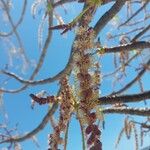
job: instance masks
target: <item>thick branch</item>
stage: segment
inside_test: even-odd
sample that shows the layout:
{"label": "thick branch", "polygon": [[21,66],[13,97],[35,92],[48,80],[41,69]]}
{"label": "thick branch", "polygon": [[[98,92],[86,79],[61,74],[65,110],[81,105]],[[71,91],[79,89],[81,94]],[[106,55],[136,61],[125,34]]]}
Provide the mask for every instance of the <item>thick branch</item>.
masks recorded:
{"label": "thick branch", "polygon": [[135,94],[129,95],[115,96],[110,96],[100,97],[99,100],[98,104],[103,105],[111,104],[122,103],[137,102],[144,101],[142,100],[150,99],[150,91],[146,91],[146,92]]}
{"label": "thick branch", "polygon": [[142,116],[146,116],[144,117],[149,116],[150,116],[150,109],[146,108],[132,108],[124,107],[120,108],[114,107],[116,108],[106,108],[102,110],[104,111],[101,111],[105,114],[109,114],[107,113],[113,114],[111,113],[124,114],[135,115]]}
{"label": "thick branch", "polygon": [[104,48],[104,52],[107,53],[114,53],[124,51],[129,51],[136,50],[140,49],[138,50],[142,49],[142,50],[146,48],[150,48],[150,42],[142,41],[137,41],[139,42],[134,42],[129,44],[121,45],[116,47],[108,48]]}
{"label": "thick branch", "polygon": [[117,46],[108,48],[106,47],[100,47],[100,51],[99,49],[93,53],[91,54],[93,55],[99,53],[101,53],[101,48],[102,50],[102,54],[105,53],[117,53],[123,51],[128,51],[139,50],[140,51],[147,48],[150,48],[150,42],[142,41],[135,41],[135,42],[127,44]]}
{"label": "thick branch", "polygon": [[99,19],[94,28],[95,32],[96,32],[96,36],[97,36],[99,32],[103,29],[110,20],[119,12],[127,0],[116,0],[115,4]]}

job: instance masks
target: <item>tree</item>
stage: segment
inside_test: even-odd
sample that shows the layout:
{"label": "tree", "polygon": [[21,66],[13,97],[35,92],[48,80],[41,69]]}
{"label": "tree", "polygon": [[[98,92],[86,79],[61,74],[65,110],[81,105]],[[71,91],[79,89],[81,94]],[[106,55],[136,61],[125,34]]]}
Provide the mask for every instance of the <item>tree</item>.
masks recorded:
{"label": "tree", "polygon": [[[0,142],[2,146],[11,149],[22,149],[19,143],[32,138],[38,147],[39,146],[35,136],[50,122],[52,130],[48,137],[50,149],[55,150],[59,148],[67,149],[69,127],[72,116],[75,116],[80,125],[82,141],[82,149],[98,150],[102,149],[102,140],[101,136],[105,121],[105,114],[110,114],[114,115],[119,114],[123,116],[124,120],[122,129],[118,137],[116,147],[124,133],[129,140],[133,132],[135,139],[135,149],[139,149],[140,139],[142,144],[145,136],[149,134],[150,128],[150,111],[149,104],[150,94],[148,82],[150,63],[150,51],[149,32],[150,26],[149,22],[150,14],[149,5],[149,0],[77,0],[62,0],[58,1],[50,0],[35,0],[30,4],[32,13],[35,23],[30,18],[28,9],[27,0],[20,2],[8,0],[0,0],[1,17],[3,16],[2,28],[0,32],[1,46],[7,53],[7,58],[5,53],[1,52],[1,59],[2,63],[0,72],[1,78],[1,87],[0,91],[1,97],[1,107],[3,111],[5,100],[9,95],[9,101],[6,107],[11,108],[15,102],[11,102],[15,95],[20,99],[20,93],[24,100],[32,98],[32,102],[31,107],[35,109],[44,107],[47,112],[37,127],[28,132],[23,135],[18,134],[19,127],[9,128],[9,124],[6,112],[4,110],[1,126]],[[66,57],[66,51],[70,53],[66,63],[63,69],[57,70],[57,66],[66,61],[61,57]],[[56,84],[60,83],[55,90],[54,94],[49,94],[49,91],[53,93],[51,88],[47,84]],[[37,39],[30,40],[30,36],[35,37],[35,31],[38,31],[38,47],[34,46]],[[74,6],[77,11],[73,14],[73,10],[64,8],[68,4],[69,7]],[[53,53],[56,57],[54,67],[51,63],[53,58]],[[53,52],[48,50],[55,48],[56,54]],[[35,106],[36,103],[44,106],[39,107]],[[21,3],[22,5],[21,11],[19,9]],[[32,61],[34,57],[37,62]],[[60,114],[55,116],[55,112]],[[63,49],[60,49],[59,43]],[[39,49],[40,51],[32,50]],[[15,89],[14,87],[21,86]],[[29,125],[32,126],[32,121]],[[83,8],[80,12],[81,6]]]}

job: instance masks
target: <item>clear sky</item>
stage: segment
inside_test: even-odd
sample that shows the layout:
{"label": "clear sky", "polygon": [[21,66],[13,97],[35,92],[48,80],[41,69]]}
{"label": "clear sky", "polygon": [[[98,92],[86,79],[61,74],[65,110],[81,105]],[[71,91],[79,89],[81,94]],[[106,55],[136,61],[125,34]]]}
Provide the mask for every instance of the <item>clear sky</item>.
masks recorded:
{"label": "clear sky", "polygon": [[[3,94],[4,106],[5,110],[8,115],[8,128],[14,128],[17,122],[18,129],[15,133],[22,134],[29,132],[35,128],[39,124],[46,113],[48,109],[48,106],[42,106],[36,105],[33,111],[31,108],[31,99],[29,96],[30,93],[37,93],[44,90],[51,95],[56,94],[59,87],[59,82],[49,84],[36,86],[37,87],[30,87],[24,91],[16,94]],[[28,1],[26,13],[23,23],[20,25],[19,30],[27,55],[32,61],[31,65],[27,66],[27,70],[23,69],[23,65],[20,57],[16,58],[16,55],[14,55],[13,62],[12,66],[9,66],[10,71],[14,72],[18,75],[24,78],[28,79],[33,70],[36,63],[40,55],[41,51],[38,47],[38,27],[40,23],[41,18],[44,11],[43,8],[38,10],[38,12],[34,20],[31,14],[31,6],[32,2]],[[43,79],[56,74],[65,67],[70,53],[71,45],[75,35],[73,31],[69,32],[63,36],[60,35],[60,32],[54,30],[52,41],[50,45],[43,65],[36,79]],[[102,132],[102,141],[104,150],[114,150],[115,148],[114,144],[116,140],[118,135],[122,128],[125,116],[115,115],[105,115],[105,128]],[[69,138],[67,150],[81,150],[82,148],[81,137],[79,124],[73,114],[69,130]],[[32,140],[28,140],[21,143],[23,150],[46,150],[48,145],[47,140],[47,135],[52,132],[49,123],[44,129],[36,135],[40,148],[37,148]],[[66,5],[65,8],[67,11],[66,15],[62,7],[57,9],[56,12],[62,15],[65,22],[69,22],[73,16],[75,16],[79,13],[82,8],[82,4],[80,7],[75,4],[77,3],[71,3],[70,5]],[[9,45],[5,45],[3,40],[4,39],[0,38],[0,59],[1,61],[0,66],[2,70],[5,64],[10,63],[9,54]],[[106,40],[106,33],[110,32],[114,33],[115,26],[112,21],[101,33],[99,36],[101,40],[104,45],[110,46],[118,44],[117,40],[110,42]],[[114,69],[112,63],[112,56],[108,55],[99,59],[99,61],[102,66],[102,72],[107,73]],[[134,137],[132,134],[133,138],[127,141],[124,135],[118,147],[118,150],[134,150]],[[102,84],[100,88],[102,95],[110,94],[112,87],[111,82],[112,78],[102,81]],[[11,14],[15,20],[15,22],[20,15],[19,11],[21,10],[22,5],[22,1],[18,1],[14,0],[14,2]],[[97,12],[93,22],[90,24],[93,25],[100,16],[104,14],[104,12],[108,10],[113,3],[104,6]],[[14,80],[9,79],[9,84],[4,87],[11,89],[15,89],[20,87],[20,83],[19,83]],[[148,77],[149,74],[146,74],[143,79],[145,87],[145,90],[149,88]],[[139,88],[140,87],[136,86],[130,89],[127,93],[135,92],[133,93],[139,92]],[[129,70],[126,72],[130,73],[130,77],[125,81],[128,81],[135,76],[135,72]],[[0,22],[0,28],[5,31],[10,27]],[[47,29],[45,25],[43,36],[42,34],[43,44],[46,37]],[[150,136],[144,140],[144,145],[148,145],[150,142]],[[0,84],[7,78],[2,75],[0,77]],[[4,121],[3,115],[0,115],[0,123]],[[121,13],[119,19],[123,18],[124,9]],[[12,41],[17,45],[16,39],[12,38]],[[4,145],[0,145],[0,150],[5,147]],[[144,106],[143,103],[140,103],[141,106]],[[55,25],[57,20],[54,20]],[[2,12],[0,10],[0,15]],[[114,88],[119,88],[119,86]],[[3,113],[3,110],[0,111]],[[142,117],[139,119],[143,119]]]}

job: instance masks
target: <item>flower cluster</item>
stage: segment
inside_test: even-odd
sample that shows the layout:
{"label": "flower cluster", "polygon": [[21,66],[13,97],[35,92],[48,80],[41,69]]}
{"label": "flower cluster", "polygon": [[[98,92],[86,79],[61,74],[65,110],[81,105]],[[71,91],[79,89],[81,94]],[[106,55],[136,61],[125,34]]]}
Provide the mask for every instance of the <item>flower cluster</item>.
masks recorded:
{"label": "flower cluster", "polygon": [[84,27],[86,26],[81,26],[77,32],[78,36],[78,37],[75,43],[74,48],[77,54],[75,57],[74,62],[77,69],[76,76],[77,79],[79,83],[79,97],[80,101],[79,106],[79,116],[78,116],[82,123],[86,127],[85,132],[87,139],[87,145],[90,149],[91,150],[100,150],[102,149],[102,145],[99,139],[100,137],[101,132],[96,124],[97,116],[95,112],[92,112],[94,108],[96,105],[96,101],[98,97],[99,93],[100,73],[99,68],[100,70],[100,67],[98,63],[94,63],[93,60],[92,56],[90,55],[89,50],[93,49],[95,47],[94,42],[94,32],[92,28]]}
{"label": "flower cluster", "polygon": [[95,112],[91,112],[93,113],[89,113],[88,118],[89,122],[87,127],[86,128],[85,132],[87,137],[88,137],[87,140],[87,145],[92,147],[89,148],[91,149],[89,150],[101,150],[102,148],[102,144],[100,140],[99,139],[99,138],[101,134],[101,132],[96,124],[94,124],[96,121],[97,117]]}
{"label": "flower cluster", "polygon": [[[99,63],[95,62],[92,55],[90,53],[95,47],[94,38],[95,40],[95,34],[93,28],[88,26],[89,23],[95,10],[95,6],[93,4],[92,6],[87,3],[89,6],[87,10],[81,15],[82,19],[80,20],[79,27],[76,34],[77,34],[76,40],[74,43],[74,58],[73,56],[75,74],[75,78],[77,81],[77,87],[75,87],[76,91],[73,91],[69,85],[67,76],[65,76],[60,80],[61,90],[59,96],[49,96],[45,98],[40,98],[32,94],[30,95],[34,100],[40,104],[51,103],[59,101],[60,107],[60,113],[58,121],[53,127],[54,131],[52,132],[54,133],[49,135],[49,144],[50,148],[48,149],[57,150],[59,145],[60,144],[64,144],[65,140],[62,136],[66,131],[67,127],[73,111],[77,111],[77,116],[83,125],[85,130],[85,134],[87,138],[87,145],[90,150],[102,150],[102,145],[100,139],[101,132],[96,124],[97,119],[98,117],[94,109],[97,104],[97,100],[99,96],[100,70]],[[49,29],[64,29],[63,33],[72,28],[67,25],[58,25]]]}
{"label": "flower cluster", "polygon": [[78,73],[77,71],[76,76],[79,82],[79,86],[80,90],[79,91],[80,101],[81,107],[91,109],[94,107],[91,104],[91,100],[95,98],[95,92],[94,87],[98,87],[96,86],[100,83],[97,83],[98,72],[95,72],[94,75],[94,79],[92,75],[93,75],[91,71],[90,73],[90,70],[93,65],[92,59],[90,53],[89,55],[88,50],[93,48],[94,46],[94,32],[92,28],[88,28],[80,27],[78,32],[79,34],[78,40],[76,41],[75,46],[75,51],[78,53],[78,57],[76,57],[74,63],[75,61],[75,65],[78,69]]}
{"label": "flower cluster", "polygon": [[62,137],[60,137],[61,133],[64,133],[66,131],[67,125],[70,119],[72,111],[73,111],[73,98],[72,91],[68,83],[68,81],[67,77],[63,77],[60,82],[62,90],[60,96],[62,100],[60,106],[60,115],[59,120],[57,126],[54,127],[54,133],[49,136],[49,144],[51,148],[51,149],[56,150],[58,149],[58,145],[64,143],[64,141]]}

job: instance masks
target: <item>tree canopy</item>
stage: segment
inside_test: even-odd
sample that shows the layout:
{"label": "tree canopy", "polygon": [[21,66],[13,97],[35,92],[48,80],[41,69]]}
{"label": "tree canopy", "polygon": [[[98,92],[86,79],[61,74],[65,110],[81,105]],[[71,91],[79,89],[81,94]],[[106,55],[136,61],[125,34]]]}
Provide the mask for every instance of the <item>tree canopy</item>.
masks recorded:
{"label": "tree canopy", "polygon": [[[20,150],[25,147],[21,143],[27,140],[32,140],[39,149],[40,147],[40,139],[45,145],[47,142],[42,140],[47,138],[48,141],[48,150],[69,149],[67,146],[79,136],[81,139],[81,145],[76,145],[75,149],[87,149],[91,150],[112,149],[117,148],[122,138],[125,137],[134,141],[133,147],[137,150],[143,146],[145,141],[150,140],[150,106],[149,108],[150,92],[149,80],[150,60],[150,4],[149,0],[38,0],[30,1],[24,0],[19,2],[15,0],[0,0],[0,13],[1,17],[0,30],[0,56],[1,60],[0,71],[0,107],[1,111],[0,126],[0,147],[3,149],[9,149]],[[109,127],[112,131],[108,134],[113,134],[114,125],[121,121],[117,127],[116,139],[112,140],[115,146],[110,145],[104,146],[103,133],[110,132]],[[71,134],[78,134],[70,137],[70,128],[75,125],[71,123],[71,119],[78,121],[79,133],[74,130]],[[48,135],[41,135],[41,139],[37,137],[42,131]],[[113,120],[114,116],[119,118],[118,121]],[[50,128],[45,130],[48,124],[50,124]]]}

